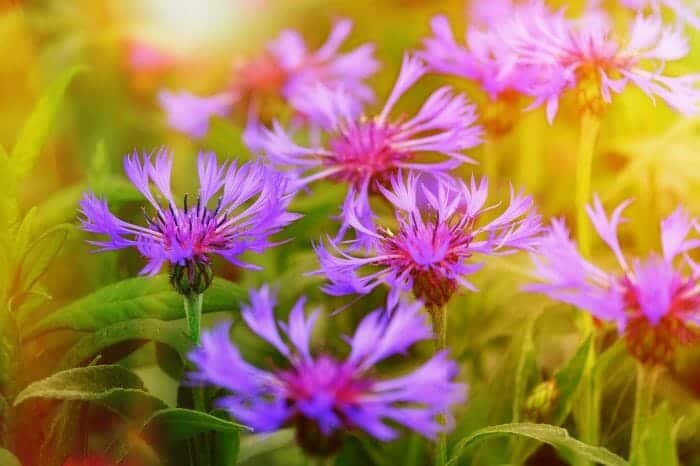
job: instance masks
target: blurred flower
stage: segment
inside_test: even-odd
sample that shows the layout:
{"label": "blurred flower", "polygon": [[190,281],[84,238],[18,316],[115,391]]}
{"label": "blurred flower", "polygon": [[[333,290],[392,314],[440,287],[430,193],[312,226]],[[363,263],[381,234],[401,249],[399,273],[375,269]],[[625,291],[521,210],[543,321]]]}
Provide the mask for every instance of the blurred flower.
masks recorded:
{"label": "blurred flower", "polygon": [[627,7],[641,12],[647,9],[651,9],[656,13],[660,12],[661,8],[665,7],[673,11],[679,23],[686,23],[697,29],[700,29],[700,17],[698,13],[700,9],[700,4],[695,0],[693,6],[693,0],[621,0],[621,3]]}
{"label": "blurred flower", "polygon": [[[166,261],[171,267],[171,282],[182,294],[201,293],[211,282],[210,255],[218,255],[236,265],[251,268],[255,266],[241,262],[239,256],[247,250],[261,252],[273,245],[266,239],[299,216],[286,211],[290,198],[284,176],[258,163],[248,163],[238,166],[234,163],[218,165],[214,153],[200,153],[198,163],[200,186],[195,206],[188,205],[188,198],[185,194],[183,208],[177,208],[170,186],[172,158],[169,152],[162,148],[153,159],[145,154],[142,161],[137,154],[125,157],[124,165],[127,176],[153,207],[155,213],[152,217],[145,213],[146,227],[124,222],[111,213],[106,202],[89,192],[81,200],[82,226],[85,231],[109,236],[107,240],[89,241],[104,251],[135,247],[149,261],[140,273],[152,275],[157,273]],[[154,184],[167,205],[162,206],[151,191],[150,183]],[[221,190],[215,208],[209,208],[210,201]]]}
{"label": "blurred flower", "polygon": [[[343,235],[348,226],[349,215],[356,215],[366,227],[371,225],[373,216],[369,202],[369,194],[379,189],[401,168],[434,172],[445,172],[464,163],[473,163],[472,159],[461,152],[480,143],[481,128],[473,124],[476,118],[474,108],[463,94],[454,94],[449,87],[441,87],[427,99],[417,114],[410,118],[389,118],[396,101],[427,71],[421,60],[406,55],[394,87],[379,114],[373,117],[358,117],[355,99],[343,91],[333,91],[321,86],[311,88],[300,98],[299,107],[326,132],[327,143],[306,147],[296,144],[290,135],[276,122],[272,129],[262,127],[248,133],[247,142],[252,148],[262,151],[274,164],[298,170],[300,174],[297,184],[302,186],[322,178],[327,178],[349,184],[343,210],[343,225],[338,237]],[[420,163],[419,157],[433,152],[447,156],[449,160],[433,163]],[[350,205],[355,211],[351,214],[347,212]]]}
{"label": "blurred flower", "polygon": [[[348,210],[348,221],[352,227],[372,238],[374,244],[361,256],[343,249],[343,243],[329,240],[330,249],[321,244],[316,247],[321,269],[331,282],[323,290],[332,295],[366,294],[382,282],[390,286],[390,303],[396,302],[401,291],[412,289],[415,297],[423,301],[430,310],[445,305],[460,286],[472,290],[476,289],[465,277],[481,268],[483,263],[471,260],[474,254],[491,255],[511,253],[518,249],[530,249],[535,243],[540,227],[539,215],[532,213],[533,202],[531,198],[511,191],[511,202],[503,213],[482,225],[478,225],[479,217],[497,206],[484,207],[488,192],[487,180],[483,179],[477,184],[473,177],[469,186],[460,180],[454,180],[444,176],[436,178],[432,186],[421,182],[420,174],[409,173],[405,181],[401,174],[391,179],[391,190],[379,187],[386,198],[396,210],[398,229],[395,233],[388,228],[368,229],[360,222],[352,208]],[[362,275],[358,272],[369,265],[379,269]]]}
{"label": "blurred flower", "polygon": [[235,63],[233,80],[229,88],[207,99],[216,98],[218,102],[226,102],[225,106],[206,105],[199,97],[181,91],[176,99],[168,90],[161,93],[161,102],[168,116],[169,125],[196,138],[202,137],[208,129],[208,120],[213,115],[224,116],[235,102],[245,101],[253,119],[266,99],[281,98],[297,112],[298,95],[311,85],[319,83],[332,89],[342,88],[361,103],[373,100],[373,92],[363,81],[377,71],[379,64],[374,57],[374,45],[364,44],[347,53],[340,53],[339,49],[348,36],[352,28],[352,22],[346,18],[335,23],[327,41],[316,52],[309,52],[301,34],[294,30],[286,30],[268,44],[266,53],[248,60]]}
{"label": "blurred flower", "polygon": [[[697,229],[698,225],[680,208],[661,223],[662,255],[652,254],[644,260],[636,259],[630,264],[623,255],[617,236],[618,225],[622,222],[621,213],[630,202],[625,202],[616,208],[611,217],[607,216],[598,197],[592,206],[588,206],[588,213],[597,232],[614,254],[622,270],[615,273],[608,273],[585,260],[575,246],[563,221],[554,219],[543,240],[537,254],[533,254],[536,275],[544,283],[529,285],[528,290],[544,293],[553,299],[568,303],[588,312],[598,319],[616,323],[631,353],[644,363],[659,364],[669,361],[678,345],[700,342],[700,266],[691,260],[687,253],[700,246],[700,239],[688,237],[692,229]],[[691,270],[689,274],[683,274],[683,262]]]}
{"label": "blurred flower", "polygon": [[509,50],[501,61],[502,70],[499,74],[503,75],[514,67],[526,67],[539,75],[529,81],[526,93],[535,97],[534,106],[546,104],[548,121],[552,121],[557,112],[560,97],[566,90],[576,88],[579,107],[596,114],[602,112],[606,104],[611,102],[612,93],[621,93],[630,82],[652,97],[659,97],[676,110],[686,114],[698,113],[700,102],[700,73],[674,77],[663,75],[665,62],[680,59],[687,55],[689,49],[687,41],[680,29],[666,26],[659,15],[645,16],[639,13],[631,24],[625,41],[617,39],[609,19],[601,10],[588,10],[584,16],[576,20],[565,17],[563,10],[552,12],[542,3],[535,2],[524,8],[517,8],[504,20],[490,25],[502,47]]}
{"label": "blurred flower", "polygon": [[[259,290],[250,292],[250,305],[242,307],[242,316],[252,331],[275,347],[288,360],[289,366],[266,371],[246,363],[229,338],[229,323],[204,333],[201,346],[189,354],[198,371],[189,375],[192,382],[204,382],[222,386],[230,391],[230,395],[218,400],[218,405],[228,410],[232,416],[259,432],[267,432],[291,425],[296,426],[298,443],[310,454],[324,456],[333,454],[339,447],[344,432],[359,429],[382,441],[394,439],[398,432],[385,421],[393,421],[431,438],[446,427],[437,420],[451,406],[464,400],[467,387],[454,381],[457,370],[456,364],[447,358],[447,352],[440,352],[411,373],[391,379],[377,379],[373,368],[379,362],[397,354],[404,354],[414,343],[430,338],[431,333],[420,311],[420,305],[401,302],[394,308],[377,310],[367,315],[360,323],[353,337],[347,340],[351,348],[349,356],[342,362],[326,354],[313,356],[309,348],[311,333],[319,310],[306,317],[304,313],[305,298],[299,299],[291,311],[288,323],[276,322],[274,317],[275,297],[266,285]],[[283,330],[288,342],[284,340],[279,328]]]}

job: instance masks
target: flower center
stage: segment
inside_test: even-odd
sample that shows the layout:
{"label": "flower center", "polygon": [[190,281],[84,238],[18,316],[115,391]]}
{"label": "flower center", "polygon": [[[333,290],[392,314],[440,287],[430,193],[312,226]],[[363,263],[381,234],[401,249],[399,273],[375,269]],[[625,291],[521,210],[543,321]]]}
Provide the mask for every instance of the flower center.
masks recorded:
{"label": "flower center", "polygon": [[668,363],[673,357],[677,346],[682,345],[688,345],[700,342],[700,330],[691,324],[689,318],[691,314],[697,311],[700,306],[700,296],[692,291],[696,283],[690,280],[684,282],[673,292],[667,309],[658,311],[661,316],[656,323],[649,317],[648,312],[643,311],[638,287],[627,276],[621,281],[625,291],[624,297],[628,319],[625,331],[625,340],[630,353],[644,363],[652,365]]}
{"label": "flower center", "polygon": [[413,155],[409,152],[395,149],[392,145],[392,139],[399,131],[391,125],[379,124],[373,121],[362,121],[345,130],[329,143],[334,156],[328,159],[328,164],[341,169],[335,176],[336,179],[357,184],[361,184],[369,178],[384,183],[389,177],[396,169],[396,163],[408,159]]}
{"label": "flower center", "polygon": [[289,74],[269,55],[264,55],[260,57],[243,63],[236,68],[237,75],[235,79],[234,87],[244,94],[268,96],[274,96],[279,95],[286,80]]}

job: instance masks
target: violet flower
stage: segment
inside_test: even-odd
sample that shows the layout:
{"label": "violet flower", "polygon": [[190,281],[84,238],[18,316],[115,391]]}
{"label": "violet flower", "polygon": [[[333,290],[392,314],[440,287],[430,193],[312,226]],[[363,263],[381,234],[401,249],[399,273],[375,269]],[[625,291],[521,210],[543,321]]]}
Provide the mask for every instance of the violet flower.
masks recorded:
{"label": "violet flower", "polygon": [[661,223],[662,255],[651,253],[647,258],[629,261],[623,254],[617,235],[618,226],[623,221],[622,214],[629,201],[618,206],[609,218],[606,214],[598,197],[587,211],[597,232],[613,253],[620,267],[619,271],[604,271],[582,257],[562,220],[553,220],[534,258],[535,273],[542,283],[530,285],[528,290],[543,293],[553,299],[573,305],[589,313],[596,319],[616,324],[631,353],[644,363],[661,364],[673,357],[676,346],[700,342],[700,266],[691,260],[687,253],[700,247],[700,238],[689,238],[690,231],[697,229],[697,224],[681,207]]}
{"label": "violet flower", "polygon": [[[234,162],[218,165],[214,153],[200,153],[198,160],[199,192],[195,200],[190,201],[185,194],[182,208],[177,206],[170,185],[172,158],[168,151],[161,149],[153,159],[145,154],[141,159],[137,153],[124,157],[124,168],[129,179],[151,204],[153,214],[144,213],[146,225],[140,226],[123,221],[110,212],[107,202],[98,198],[92,193],[86,193],[81,202],[82,228],[91,233],[106,235],[108,239],[88,241],[103,251],[134,247],[149,261],[140,273],[154,276],[166,262],[171,266],[171,282],[181,294],[199,294],[210,285],[212,274],[209,266],[211,255],[217,255],[236,265],[252,268],[256,267],[240,261],[240,255],[246,251],[262,252],[275,244],[267,239],[300,216],[286,211],[291,196],[287,188],[285,176],[259,163],[246,163],[239,166]],[[156,185],[159,196],[154,195],[150,184]]]}
{"label": "violet flower", "polygon": [[451,418],[446,426],[438,420],[450,407],[465,400],[466,386],[455,381],[458,366],[448,358],[446,351],[440,352],[412,372],[389,379],[379,379],[376,364],[392,356],[405,353],[413,344],[432,337],[418,304],[399,303],[394,309],[379,309],[365,316],[352,337],[346,340],[350,346],[350,354],[343,360],[324,353],[313,355],[310,346],[311,333],[319,313],[318,309],[306,317],[304,311],[305,298],[299,299],[291,311],[288,323],[278,322],[274,318],[275,297],[267,286],[250,292],[250,305],[242,307],[242,316],[250,329],[273,346],[287,359],[287,367],[272,366],[267,371],[247,363],[229,339],[229,322],[203,333],[202,344],[188,356],[198,370],[189,376],[192,382],[219,385],[231,393],[218,400],[216,405],[229,411],[234,418],[260,432],[267,432],[294,425],[299,445],[310,455],[330,456],[340,448],[344,432],[363,431],[385,442],[399,435],[394,425],[402,425],[430,438],[451,425]]}
{"label": "violet flower", "polygon": [[421,175],[411,172],[405,178],[400,174],[391,179],[391,190],[380,186],[380,190],[396,210],[396,230],[385,227],[369,229],[356,217],[354,209],[348,209],[348,221],[352,227],[361,231],[373,240],[373,246],[360,253],[348,242],[329,241],[330,247],[320,244],[316,246],[321,268],[317,273],[323,273],[330,282],[323,290],[332,295],[366,294],[383,282],[390,287],[389,303],[396,302],[401,291],[413,290],[415,297],[423,301],[430,310],[444,306],[459,287],[476,290],[466,277],[482,267],[483,262],[473,259],[475,255],[499,255],[511,253],[519,249],[531,249],[536,242],[540,226],[539,215],[533,213],[533,202],[531,198],[511,191],[510,205],[500,214],[488,222],[479,222],[481,215],[497,206],[485,206],[488,190],[486,178],[478,182],[473,177],[469,185],[445,176],[436,177],[432,184],[422,182]]}
{"label": "violet flower", "polygon": [[365,44],[345,53],[338,52],[352,30],[352,22],[346,18],[335,23],[325,43],[317,51],[310,52],[301,34],[291,29],[281,32],[278,37],[269,43],[265,54],[235,64],[233,80],[229,88],[208,97],[200,97],[184,92],[174,94],[168,91],[161,91],[160,100],[172,127],[195,138],[200,138],[206,134],[210,117],[226,115],[237,101],[245,100],[254,120],[259,107],[271,98],[280,98],[298,112],[293,103],[299,101],[296,97],[310,85],[320,83],[333,89],[341,87],[360,102],[366,103],[374,98],[373,92],[363,81],[374,74],[379,67],[372,44]]}
{"label": "violet flower", "polygon": [[[317,145],[306,146],[295,143],[292,138],[280,125],[275,123],[272,129],[260,128],[254,133],[249,133],[247,144],[262,151],[277,167],[297,170],[299,177],[296,184],[301,187],[319,179],[326,178],[347,184],[348,188],[342,215],[343,223],[339,236],[343,235],[348,226],[348,207],[352,206],[354,215],[366,226],[371,225],[373,216],[369,202],[369,195],[379,190],[400,169],[436,172],[446,172],[464,163],[473,163],[472,159],[461,152],[480,143],[481,128],[474,124],[476,117],[474,108],[463,94],[456,94],[448,87],[442,87],[433,93],[414,116],[406,118],[390,117],[398,99],[427,71],[422,61],[406,55],[394,87],[381,110],[373,116],[357,116],[356,103],[352,96],[342,91],[333,91],[320,86],[310,88],[300,101],[309,117],[324,129],[325,141]],[[429,162],[428,153],[437,153],[448,158],[439,162]]]}

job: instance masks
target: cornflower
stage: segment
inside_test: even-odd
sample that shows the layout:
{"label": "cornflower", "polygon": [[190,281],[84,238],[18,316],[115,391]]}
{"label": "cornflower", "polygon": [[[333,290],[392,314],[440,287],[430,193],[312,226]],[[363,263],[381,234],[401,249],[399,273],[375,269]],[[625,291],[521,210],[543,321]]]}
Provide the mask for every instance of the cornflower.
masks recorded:
{"label": "cornflower", "polygon": [[449,359],[446,350],[439,353],[410,373],[389,379],[380,377],[376,365],[389,357],[404,353],[417,342],[431,338],[431,333],[420,311],[421,304],[400,302],[393,308],[376,310],[363,317],[352,338],[346,339],[350,347],[350,354],[343,361],[327,353],[311,354],[310,337],[320,310],[313,311],[307,318],[304,311],[305,298],[299,299],[290,312],[288,322],[277,322],[274,316],[275,296],[267,286],[250,292],[250,304],[243,307],[241,314],[250,329],[273,346],[288,361],[284,367],[274,366],[266,370],[247,363],[229,339],[229,322],[204,333],[201,346],[189,355],[197,370],[188,377],[192,383],[208,383],[223,387],[231,393],[217,401],[218,406],[227,410],[236,419],[252,428],[256,432],[271,432],[287,426],[294,426],[298,443],[309,455],[330,457],[340,449],[345,433],[362,431],[382,441],[390,441],[399,435],[393,424],[403,425],[431,439],[452,425],[438,422],[438,416],[466,398],[466,386],[455,381],[458,366]]}

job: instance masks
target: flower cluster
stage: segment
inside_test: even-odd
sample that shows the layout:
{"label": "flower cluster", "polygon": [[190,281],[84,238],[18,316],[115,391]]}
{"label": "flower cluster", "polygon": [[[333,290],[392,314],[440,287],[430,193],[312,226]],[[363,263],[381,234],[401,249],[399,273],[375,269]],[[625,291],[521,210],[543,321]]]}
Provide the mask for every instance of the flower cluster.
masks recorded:
{"label": "flower cluster", "polygon": [[431,333],[420,310],[420,304],[399,303],[392,309],[372,311],[363,318],[349,342],[351,352],[344,361],[327,354],[313,355],[310,346],[311,333],[318,315],[318,310],[306,316],[304,310],[305,299],[299,299],[291,311],[287,324],[274,319],[275,297],[267,286],[250,292],[250,305],[242,307],[242,316],[250,329],[273,346],[288,362],[288,367],[274,367],[264,370],[247,363],[229,339],[230,324],[226,323],[204,333],[201,346],[189,355],[197,370],[190,375],[191,382],[216,384],[227,389],[231,394],[218,400],[217,404],[258,432],[269,432],[290,425],[295,426],[300,445],[310,454],[324,456],[332,454],[339,448],[342,435],[345,431],[361,430],[383,441],[395,438],[397,434],[388,421],[405,426],[431,438],[447,426],[438,422],[439,415],[451,406],[464,400],[466,387],[455,381],[456,364],[448,359],[446,352],[439,352],[412,372],[392,378],[379,378],[373,368],[380,362],[392,356],[404,353],[417,342],[430,338]]}
{"label": "flower cluster", "polygon": [[[315,180],[326,178],[349,184],[343,211],[343,224],[339,238],[349,226],[349,219],[356,214],[365,226],[371,225],[373,216],[369,201],[370,193],[379,191],[399,169],[409,169],[418,171],[443,172],[474,161],[461,152],[480,143],[481,128],[475,125],[476,115],[473,107],[462,94],[456,94],[448,87],[442,87],[432,94],[413,117],[404,120],[389,117],[397,101],[427,70],[421,60],[406,55],[394,87],[379,113],[372,117],[358,116],[352,97],[343,91],[336,91],[320,86],[310,88],[300,101],[305,113],[322,128],[326,136],[325,145],[306,147],[294,142],[290,134],[277,123],[272,129],[262,128],[248,134],[248,145],[262,152],[278,167],[296,170],[298,174],[297,186],[301,187]],[[448,158],[440,162],[430,162],[420,157],[430,153],[438,153]]]}
{"label": "flower cluster", "polygon": [[[620,204],[609,218],[603,208],[598,198],[587,211],[597,232],[614,254],[620,267],[621,272],[606,272],[583,258],[570,238],[562,220],[554,220],[543,238],[539,254],[533,256],[536,275],[543,282],[527,287],[532,291],[544,293],[554,299],[574,305],[598,319],[615,323],[624,338],[631,353],[643,362],[657,364],[668,362],[678,345],[700,342],[700,266],[691,260],[687,253],[700,247],[700,238],[689,238],[690,230],[697,230],[698,225],[680,208],[661,223],[662,255],[652,254],[645,259],[635,259],[630,263],[623,254],[617,235],[618,226],[622,221],[622,213],[628,202]],[[683,265],[690,270],[686,274]]]}
{"label": "flower cluster", "polygon": [[[531,249],[536,243],[540,225],[539,216],[532,212],[533,202],[530,197],[511,192],[511,204],[494,219],[480,224],[480,217],[495,206],[485,206],[489,186],[484,178],[478,184],[473,177],[469,186],[460,180],[439,176],[424,183],[420,174],[413,172],[404,177],[401,173],[391,179],[391,189],[379,188],[396,211],[397,231],[386,228],[365,228],[353,209],[348,209],[347,218],[350,225],[372,239],[372,245],[364,251],[343,247],[346,243],[330,240],[330,248],[320,244],[316,247],[322,271],[331,282],[323,289],[331,295],[366,294],[382,282],[390,286],[390,302],[395,302],[400,292],[412,289],[415,296],[431,308],[443,307],[460,286],[474,290],[475,288],[465,277],[481,268],[482,263],[473,261],[473,255],[507,254],[519,249]],[[374,270],[363,272],[369,267]]]}
{"label": "flower cluster", "polygon": [[659,97],[676,110],[686,114],[696,114],[700,108],[700,75],[668,76],[663,74],[665,63],[686,57],[690,48],[680,29],[665,25],[658,14],[647,16],[639,13],[631,23],[624,38],[614,32],[611,19],[599,8],[588,9],[582,18],[567,18],[564,10],[552,11],[543,2],[532,1],[522,4],[495,2],[499,10],[508,9],[508,15],[483,15],[488,26],[468,29],[466,45],[458,45],[445,18],[439,16],[432,21],[433,37],[426,40],[423,55],[435,71],[475,79],[493,97],[512,91],[535,98],[531,108],[546,104],[547,119],[551,122],[557,113],[560,99],[566,91],[576,89],[579,108],[599,114],[611,100],[613,93],[620,93],[631,83],[653,98]]}
{"label": "flower cluster", "polygon": [[344,19],[335,23],[327,41],[316,52],[310,52],[301,34],[294,30],[285,30],[274,40],[270,42],[265,53],[258,57],[235,64],[233,80],[228,90],[206,97],[197,96],[187,92],[174,93],[169,91],[161,91],[160,102],[166,112],[170,126],[195,138],[200,138],[206,134],[211,116],[226,116],[236,102],[245,101],[253,117],[265,100],[271,98],[281,98],[303,117],[305,112],[296,105],[301,94],[305,93],[310,86],[320,83],[332,89],[341,88],[355,99],[364,102],[372,101],[374,94],[363,81],[376,72],[379,66],[374,57],[374,45],[364,44],[347,53],[340,53],[339,49],[347,38],[352,28],[351,20]]}
{"label": "flower cluster", "polygon": [[[166,150],[160,150],[153,158],[145,155],[141,158],[136,154],[125,157],[124,164],[126,174],[134,185],[152,205],[153,213],[149,214],[144,210],[146,226],[140,226],[123,221],[110,212],[107,202],[88,192],[81,201],[82,227],[86,231],[107,236],[106,240],[90,241],[104,251],[134,247],[149,261],[140,273],[151,275],[156,274],[165,263],[170,263],[172,284],[183,294],[200,293],[210,285],[212,275],[209,266],[211,255],[217,255],[238,266],[255,267],[240,260],[240,255],[246,251],[261,252],[272,245],[267,239],[299,216],[286,211],[291,196],[284,176],[259,163],[231,164],[218,164],[213,153],[200,153],[198,163],[200,185],[197,199],[190,204],[186,194],[181,208],[177,206],[170,185],[172,157]],[[166,203],[161,204],[152,191],[151,184],[155,186]]]}

